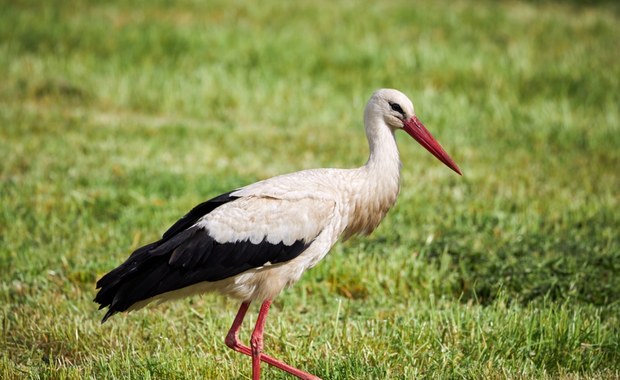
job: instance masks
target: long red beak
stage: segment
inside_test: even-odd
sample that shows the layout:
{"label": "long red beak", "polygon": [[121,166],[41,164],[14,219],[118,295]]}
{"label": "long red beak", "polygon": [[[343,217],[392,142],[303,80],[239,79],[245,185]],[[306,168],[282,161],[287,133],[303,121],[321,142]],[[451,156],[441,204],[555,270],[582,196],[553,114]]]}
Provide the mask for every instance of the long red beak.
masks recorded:
{"label": "long red beak", "polygon": [[456,164],[448,154],[424,126],[420,120],[415,115],[404,122],[404,130],[439,160],[460,175],[463,174]]}

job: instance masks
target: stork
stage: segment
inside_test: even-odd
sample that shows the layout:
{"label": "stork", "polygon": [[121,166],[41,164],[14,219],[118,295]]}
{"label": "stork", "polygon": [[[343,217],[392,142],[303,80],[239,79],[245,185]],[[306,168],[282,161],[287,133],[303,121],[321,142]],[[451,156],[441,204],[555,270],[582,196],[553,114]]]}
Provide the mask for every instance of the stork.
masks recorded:
{"label": "stork", "polygon": [[[100,304],[100,309],[108,307],[102,323],[115,313],[139,309],[154,301],[161,302],[199,293],[216,292],[241,300],[241,304],[225,340],[227,346],[252,358],[252,380],[259,380],[262,361],[302,379],[319,379],[263,353],[263,333],[267,314],[274,298],[286,287],[298,281],[304,272],[317,264],[340,238],[346,239],[357,234],[368,235],[375,229],[396,200],[399,190],[400,161],[394,133],[402,129],[446,165],[460,175],[460,169],[415,115],[412,102],[401,92],[391,89],[380,89],[371,96],[364,111],[365,128],[370,150],[369,158],[365,165],[352,169],[312,169],[278,176],[236,189],[199,204],[170,227],[160,239],[135,250],[125,262],[102,277],[97,283],[98,292],[94,301]],[[251,302],[262,303],[248,347],[239,341],[238,332]]]}

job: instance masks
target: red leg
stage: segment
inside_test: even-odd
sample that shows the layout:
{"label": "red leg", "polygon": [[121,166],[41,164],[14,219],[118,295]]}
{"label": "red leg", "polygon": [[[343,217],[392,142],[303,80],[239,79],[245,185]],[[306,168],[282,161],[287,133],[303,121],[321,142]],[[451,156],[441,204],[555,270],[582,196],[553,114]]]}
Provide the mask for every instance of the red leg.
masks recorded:
{"label": "red leg", "polygon": [[232,349],[238,352],[251,356],[251,352],[249,348],[241,343],[238,338],[239,330],[250,304],[250,302],[243,302],[240,306],[236,316],[230,329],[226,336],[225,341],[226,345]]}
{"label": "red leg", "polygon": [[252,333],[250,342],[252,357],[252,366],[253,380],[260,380],[260,363],[262,355],[263,345],[263,333],[267,315],[271,305],[272,300],[265,300],[261,306],[253,333]]}
{"label": "red leg", "polygon": [[300,370],[278,360],[272,357],[262,353],[263,343],[263,332],[267,314],[271,304],[271,300],[266,300],[261,306],[254,331],[251,338],[251,349],[241,343],[238,338],[238,332],[250,304],[248,301],[242,303],[230,329],[226,337],[226,345],[236,351],[252,357],[253,380],[260,380],[260,360],[285,371],[303,380],[320,380],[320,378]]}

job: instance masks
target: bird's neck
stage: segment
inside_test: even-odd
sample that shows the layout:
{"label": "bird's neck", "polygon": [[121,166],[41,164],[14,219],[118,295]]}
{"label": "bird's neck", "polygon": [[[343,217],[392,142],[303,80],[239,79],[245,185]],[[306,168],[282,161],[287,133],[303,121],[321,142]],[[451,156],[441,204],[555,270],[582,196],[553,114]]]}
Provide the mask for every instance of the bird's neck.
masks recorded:
{"label": "bird's neck", "polygon": [[382,119],[373,121],[369,121],[366,131],[370,152],[369,158],[365,166],[366,170],[369,170],[373,174],[381,176],[389,176],[398,179],[400,171],[400,163],[399,154],[395,140],[394,131],[389,128]]}
{"label": "bird's neck", "polygon": [[393,131],[380,121],[366,129],[370,150],[370,155],[366,164],[360,168],[355,170],[359,175],[360,180],[354,190],[355,196],[352,200],[348,222],[344,235],[344,240],[355,234],[369,234],[377,227],[387,212],[394,204],[399,192],[400,161]]}

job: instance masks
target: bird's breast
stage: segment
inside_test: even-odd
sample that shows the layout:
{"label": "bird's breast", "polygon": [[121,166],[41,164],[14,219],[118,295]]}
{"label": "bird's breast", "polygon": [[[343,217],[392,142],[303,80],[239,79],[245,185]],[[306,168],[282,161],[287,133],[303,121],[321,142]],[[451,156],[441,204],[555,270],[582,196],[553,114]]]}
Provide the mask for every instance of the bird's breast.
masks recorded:
{"label": "bird's breast", "polygon": [[398,177],[391,180],[376,182],[370,182],[359,187],[355,192],[351,194],[349,201],[347,224],[343,234],[345,240],[356,234],[367,235],[376,229],[391,207],[395,204],[399,190]]}

